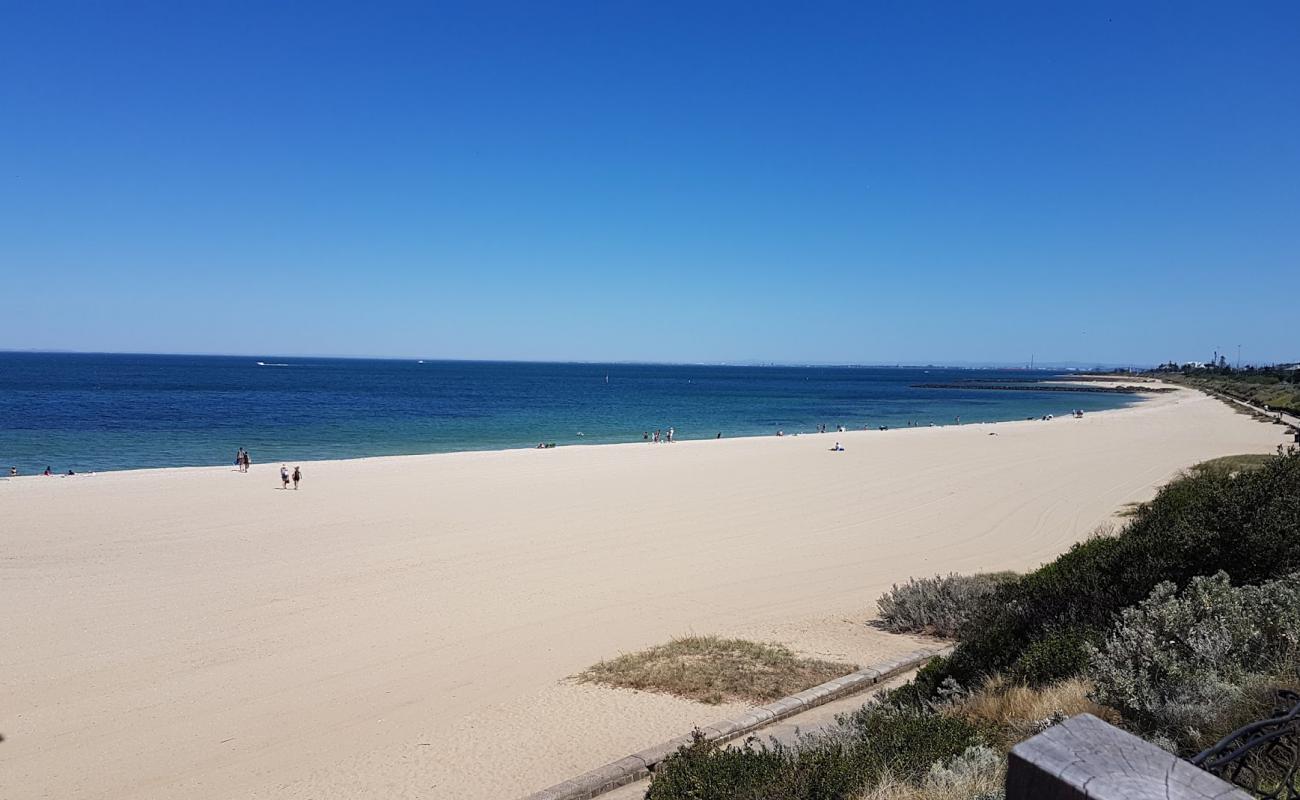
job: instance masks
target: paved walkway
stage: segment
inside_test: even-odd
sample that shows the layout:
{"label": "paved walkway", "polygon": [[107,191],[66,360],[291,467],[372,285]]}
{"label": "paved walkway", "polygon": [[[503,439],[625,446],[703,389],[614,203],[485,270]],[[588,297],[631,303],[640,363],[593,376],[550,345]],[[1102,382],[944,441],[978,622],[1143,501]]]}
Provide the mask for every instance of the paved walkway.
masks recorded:
{"label": "paved walkway", "polygon": [[1300,417],[1285,411],[1274,409],[1266,409],[1260,405],[1225,394],[1210,392],[1214,396],[1242,406],[1258,413],[1277,419],[1295,428],[1300,429]]}

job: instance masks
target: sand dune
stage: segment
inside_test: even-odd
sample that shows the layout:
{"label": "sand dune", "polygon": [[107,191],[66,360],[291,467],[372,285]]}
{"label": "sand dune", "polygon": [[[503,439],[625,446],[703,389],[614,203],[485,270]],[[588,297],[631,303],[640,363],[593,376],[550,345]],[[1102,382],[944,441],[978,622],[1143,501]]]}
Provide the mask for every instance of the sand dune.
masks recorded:
{"label": "sand dune", "polygon": [[1031,567],[1069,547],[1128,501],[1143,500],[1180,469],[1208,457],[1274,448],[1282,433],[1199,395],[1180,391],[1130,409],[1052,421],[790,437],[458,454],[304,464],[303,490],[279,491],[276,464],[256,465],[247,476],[226,468],[139,471],[64,478],[26,478],[0,483],[0,643],[0,794],[7,798],[162,798],[503,797],[540,787],[733,710],[561,682],[593,661],[693,630],[777,639],[807,651],[861,662],[913,646],[861,625],[881,590],[911,574]]}

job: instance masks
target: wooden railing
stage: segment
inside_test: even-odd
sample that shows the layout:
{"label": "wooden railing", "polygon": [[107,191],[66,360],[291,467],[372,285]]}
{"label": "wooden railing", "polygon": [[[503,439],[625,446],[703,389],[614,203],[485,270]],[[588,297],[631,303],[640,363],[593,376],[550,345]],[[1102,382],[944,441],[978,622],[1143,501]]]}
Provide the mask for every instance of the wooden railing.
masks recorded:
{"label": "wooden railing", "polygon": [[1071,718],[1016,746],[1010,753],[1006,786],[1006,800],[1194,800],[1252,800],[1252,795],[1152,744],[1088,714],[1082,714]]}

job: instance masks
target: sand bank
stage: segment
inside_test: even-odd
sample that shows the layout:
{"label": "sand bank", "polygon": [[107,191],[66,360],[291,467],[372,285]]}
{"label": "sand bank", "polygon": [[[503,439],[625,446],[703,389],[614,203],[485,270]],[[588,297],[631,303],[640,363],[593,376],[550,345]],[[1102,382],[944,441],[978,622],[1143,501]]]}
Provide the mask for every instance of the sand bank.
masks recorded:
{"label": "sand bank", "polygon": [[692,631],[783,641],[807,653],[862,663],[916,646],[862,626],[881,590],[913,574],[1032,567],[1056,554],[1193,462],[1230,453],[1273,451],[1282,434],[1199,394],[1181,390],[1128,409],[1074,419],[774,438],[564,448],[309,463],[301,492],[278,490],[278,464],[255,465],[250,475],[217,467],[0,482],[0,643],[0,764],[5,798],[161,798],[504,797],[538,788],[736,710],[562,682],[595,660]]}

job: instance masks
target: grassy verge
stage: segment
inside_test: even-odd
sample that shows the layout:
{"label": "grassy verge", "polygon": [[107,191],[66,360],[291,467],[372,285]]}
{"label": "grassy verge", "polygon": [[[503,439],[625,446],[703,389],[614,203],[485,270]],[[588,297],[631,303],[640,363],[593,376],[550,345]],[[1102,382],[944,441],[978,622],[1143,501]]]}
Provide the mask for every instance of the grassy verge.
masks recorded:
{"label": "grassy verge", "polygon": [[660,692],[710,704],[734,701],[743,701],[760,704],[773,701],[855,671],[856,665],[799,657],[784,646],[711,636],[691,636],[596,664],[577,676],[580,681],[615,687]]}
{"label": "grassy verge", "polygon": [[1191,468],[1193,472],[1201,473],[1217,471],[1223,471],[1230,474],[1253,471],[1262,468],[1278,456],[1270,454],[1242,454],[1221,457],[1202,462]]}
{"label": "grassy verge", "polygon": [[1161,374],[1163,379],[1260,405],[1300,415],[1300,385],[1294,372],[1240,371],[1227,373],[1195,372],[1185,374],[1173,373]]}

